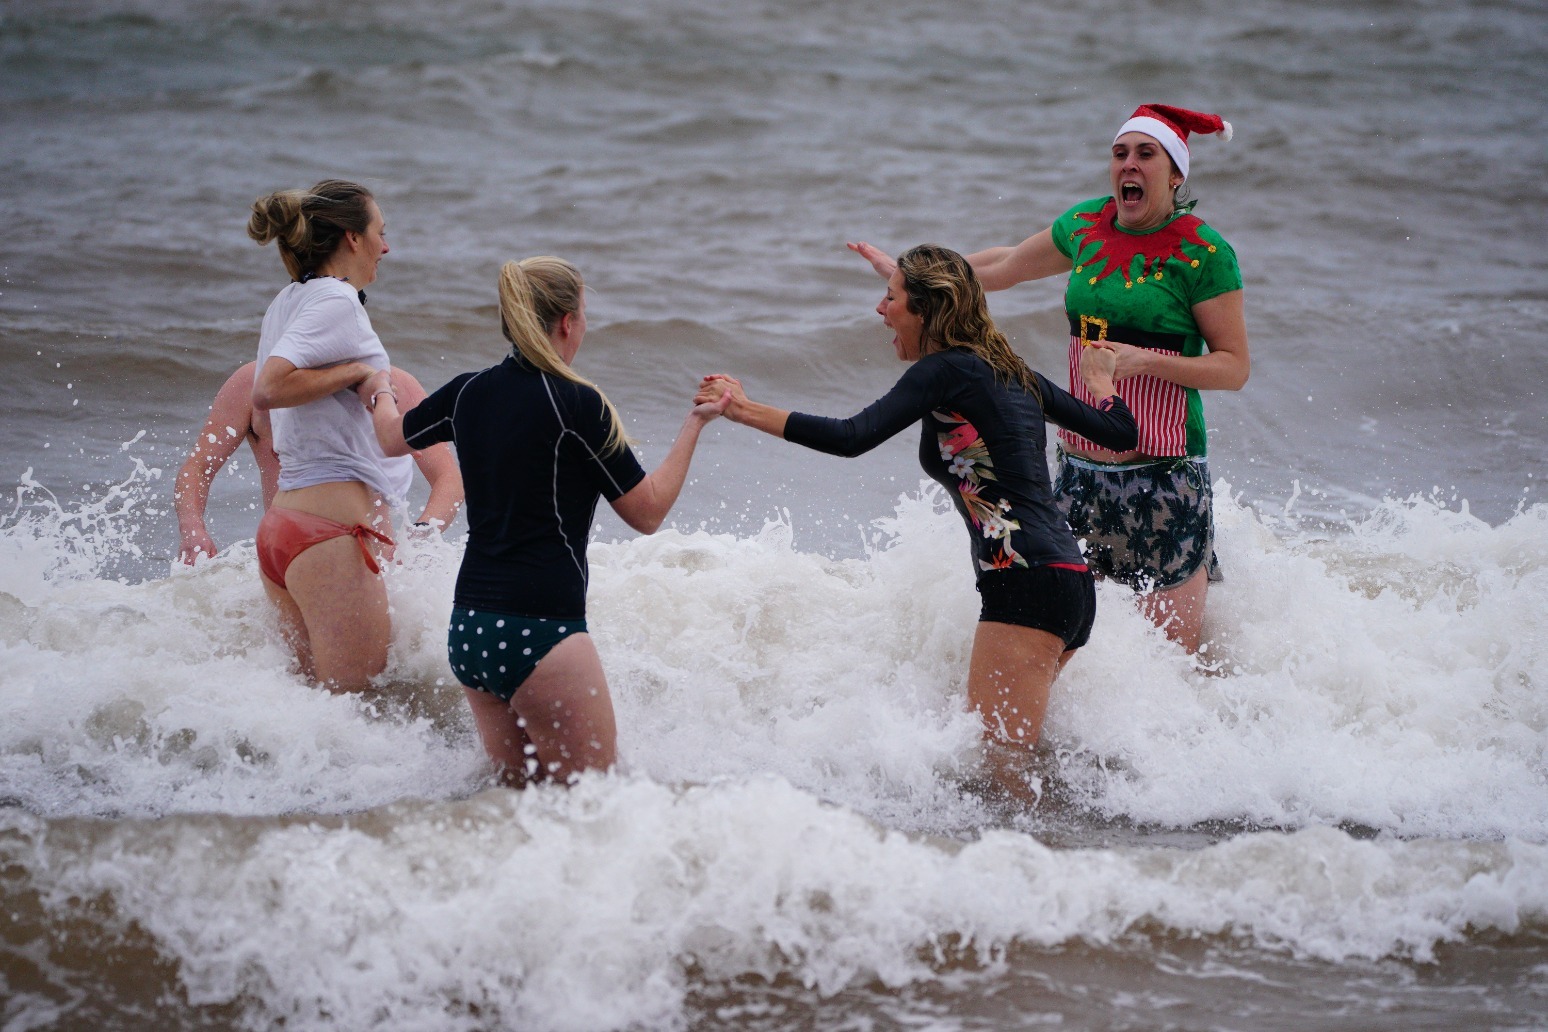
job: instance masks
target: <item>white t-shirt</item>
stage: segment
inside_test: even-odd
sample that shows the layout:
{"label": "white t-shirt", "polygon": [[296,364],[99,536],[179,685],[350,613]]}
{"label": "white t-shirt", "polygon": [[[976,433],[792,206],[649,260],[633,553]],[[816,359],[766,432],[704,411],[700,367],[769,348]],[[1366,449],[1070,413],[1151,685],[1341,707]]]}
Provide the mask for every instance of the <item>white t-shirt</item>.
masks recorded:
{"label": "white t-shirt", "polygon": [[392,490],[386,494],[387,499],[395,506],[406,503],[413,484],[416,466],[412,456],[402,456],[398,457],[383,457],[382,464],[387,478]]}
{"label": "white t-shirt", "polygon": [[[352,388],[347,388],[300,406],[270,409],[274,448],[280,460],[279,490],[288,490],[341,481],[362,481],[395,504],[402,501],[401,474],[395,476],[376,439],[370,414]],[[359,360],[377,369],[389,368],[389,359],[352,285],[334,278],[320,277],[304,283],[291,283],[281,290],[264,315],[257,358],[259,371],[270,357],[281,357],[301,369],[323,368]]]}

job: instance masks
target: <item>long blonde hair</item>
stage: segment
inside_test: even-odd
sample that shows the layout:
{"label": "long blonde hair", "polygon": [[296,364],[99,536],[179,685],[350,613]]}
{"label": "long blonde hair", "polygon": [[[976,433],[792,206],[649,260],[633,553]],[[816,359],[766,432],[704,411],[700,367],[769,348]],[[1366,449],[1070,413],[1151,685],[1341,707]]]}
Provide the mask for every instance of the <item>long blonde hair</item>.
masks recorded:
{"label": "long blonde hair", "polygon": [[632,443],[625,433],[619,413],[600,388],[571,368],[554,349],[550,335],[561,319],[580,310],[584,288],[578,268],[566,260],[551,256],[536,256],[517,261],[507,261],[499,272],[499,292],[502,333],[513,346],[518,358],[537,370],[596,390],[609,416],[611,426],[603,450],[613,454]]}

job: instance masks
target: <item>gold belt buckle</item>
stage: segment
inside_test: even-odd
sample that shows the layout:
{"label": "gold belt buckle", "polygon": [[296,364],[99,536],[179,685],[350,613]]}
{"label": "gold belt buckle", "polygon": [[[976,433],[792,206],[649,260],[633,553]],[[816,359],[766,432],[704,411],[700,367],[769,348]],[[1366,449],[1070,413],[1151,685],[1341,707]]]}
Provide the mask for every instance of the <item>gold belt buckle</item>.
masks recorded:
{"label": "gold belt buckle", "polygon": [[[1108,320],[1100,317],[1088,316],[1083,314],[1079,317],[1080,325],[1080,332],[1079,337],[1082,346],[1089,346],[1096,341],[1107,341]],[[1089,337],[1089,330],[1092,326],[1097,327],[1098,333],[1095,338]]]}

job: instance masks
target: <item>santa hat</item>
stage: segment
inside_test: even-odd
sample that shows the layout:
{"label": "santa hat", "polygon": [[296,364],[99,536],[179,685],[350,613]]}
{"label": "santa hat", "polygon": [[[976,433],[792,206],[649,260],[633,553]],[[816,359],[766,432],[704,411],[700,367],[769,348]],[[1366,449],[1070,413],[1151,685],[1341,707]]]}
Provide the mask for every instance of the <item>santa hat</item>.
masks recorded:
{"label": "santa hat", "polygon": [[1231,125],[1218,116],[1165,105],[1148,104],[1140,106],[1115,135],[1114,142],[1126,132],[1136,131],[1149,135],[1158,141],[1170,156],[1185,180],[1189,173],[1189,150],[1187,139],[1190,132],[1212,133],[1224,140],[1229,140],[1233,132]]}

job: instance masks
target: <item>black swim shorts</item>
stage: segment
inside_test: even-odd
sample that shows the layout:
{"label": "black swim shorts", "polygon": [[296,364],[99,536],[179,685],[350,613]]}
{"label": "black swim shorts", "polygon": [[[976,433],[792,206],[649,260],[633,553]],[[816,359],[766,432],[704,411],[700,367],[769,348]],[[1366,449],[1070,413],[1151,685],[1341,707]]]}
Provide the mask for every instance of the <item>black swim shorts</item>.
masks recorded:
{"label": "black swim shorts", "polygon": [[1087,644],[1094,622],[1096,605],[1094,579],[1092,572],[1055,565],[987,571],[980,576],[977,587],[982,597],[980,621],[1004,623],[1046,631],[1060,638],[1068,652]]}

